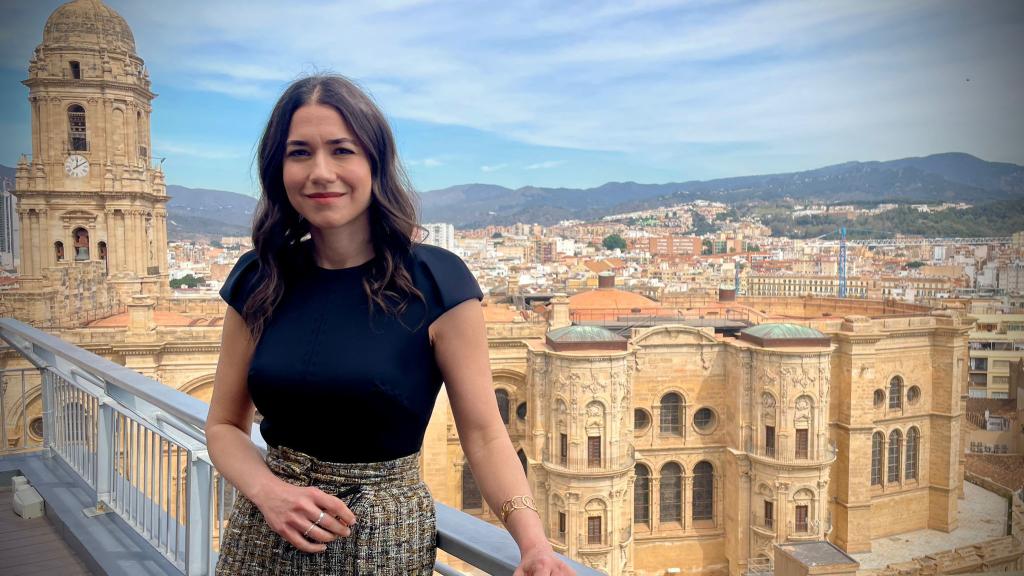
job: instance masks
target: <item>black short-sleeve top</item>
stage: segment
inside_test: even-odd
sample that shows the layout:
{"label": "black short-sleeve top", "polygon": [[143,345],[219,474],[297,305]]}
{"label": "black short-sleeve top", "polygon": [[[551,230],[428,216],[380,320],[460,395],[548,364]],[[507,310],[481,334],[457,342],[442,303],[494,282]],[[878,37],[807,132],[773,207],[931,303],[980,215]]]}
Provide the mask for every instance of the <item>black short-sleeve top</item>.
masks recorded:
{"label": "black short-sleeve top", "polygon": [[[285,446],[330,462],[378,462],[413,454],[419,450],[442,380],[428,335],[428,326],[449,309],[469,299],[482,299],[481,289],[465,264],[457,255],[437,247],[417,243],[404,260],[413,283],[425,299],[409,297],[406,310],[398,317],[371,310],[362,282],[375,260],[354,267],[330,270],[315,266],[308,248],[296,250],[302,272],[289,276],[282,299],[274,310],[257,345],[248,372],[248,390],[263,419],[260,426],[263,437],[270,446]],[[219,292],[226,302],[240,313],[259,281],[259,262],[254,250],[242,255]]]}

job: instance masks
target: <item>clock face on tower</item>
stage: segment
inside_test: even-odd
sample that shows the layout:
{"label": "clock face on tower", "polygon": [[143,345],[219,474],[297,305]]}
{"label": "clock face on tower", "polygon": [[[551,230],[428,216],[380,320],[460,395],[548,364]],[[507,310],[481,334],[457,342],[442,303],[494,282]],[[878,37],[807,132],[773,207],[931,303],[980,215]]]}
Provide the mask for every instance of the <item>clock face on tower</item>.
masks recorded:
{"label": "clock face on tower", "polygon": [[90,166],[88,160],[82,156],[77,154],[73,154],[68,156],[64,164],[65,172],[72,177],[83,177],[88,175]]}

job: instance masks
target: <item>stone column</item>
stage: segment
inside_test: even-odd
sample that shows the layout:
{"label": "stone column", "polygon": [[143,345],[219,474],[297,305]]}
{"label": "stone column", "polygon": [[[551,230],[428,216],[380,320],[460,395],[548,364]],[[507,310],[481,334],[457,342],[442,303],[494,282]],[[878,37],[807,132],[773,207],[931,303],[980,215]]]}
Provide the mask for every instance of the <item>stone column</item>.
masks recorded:
{"label": "stone column", "polygon": [[145,215],[143,210],[140,209],[135,211],[135,224],[136,234],[134,243],[137,253],[137,266],[136,270],[139,277],[142,277],[146,275],[148,245],[148,239],[146,238],[145,219]]}
{"label": "stone column", "polygon": [[683,508],[682,518],[684,531],[693,527],[693,508],[691,504],[692,496],[692,490],[693,476],[684,474],[683,478],[681,494],[681,500]]}
{"label": "stone column", "polygon": [[651,504],[650,517],[652,532],[657,532],[660,528],[660,475],[657,470],[652,470],[650,478],[650,502]]}
{"label": "stone column", "polygon": [[33,276],[31,233],[31,228],[30,211],[19,208],[18,215],[20,222],[20,252],[20,274],[24,276]]}
{"label": "stone column", "polygon": [[137,248],[134,244],[134,220],[133,209],[126,209],[123,211],[124,217],[124,233],[123,244],[126,255],[126,271],[133,272],[136,268],[136,262]]}
{"label": "stone column", "polygon": [[791,516],[790,505],[790,501],[788,496],[789,484],[784,482],[776,482],[776,496],[777,508],[775,511],[776,521],[776,531],[777,541],[781,542],[785,542],[788,537],[789,531],[789,524]]}
{"label": "stone column", "polygon": [[32,219],[32,231],[31,238],[32,238],[33,262],[34,276],[41,276],[42,268],[45,261],[42,254],[42,245],[45,243],[42,237],[43,229],[43,223],[45,216],[45,210],[36,210]]}
{"label": "stone column", "polygon": [[43,135],[40,112],[40,104],[38,96],[30,97],[32,113],[32,122],[31,126],[32,132],[32,158],[34,162],[42,159],[41,147],[41,142]]}

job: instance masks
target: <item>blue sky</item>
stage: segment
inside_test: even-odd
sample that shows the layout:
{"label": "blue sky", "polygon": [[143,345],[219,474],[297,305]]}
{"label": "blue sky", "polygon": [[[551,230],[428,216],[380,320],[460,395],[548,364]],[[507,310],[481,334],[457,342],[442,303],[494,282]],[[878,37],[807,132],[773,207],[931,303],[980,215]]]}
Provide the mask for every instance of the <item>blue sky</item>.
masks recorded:
{"label": "blue sky", "polygon": [[[718,2],[702,1],[599,2],[407,0],[365,2],[245,0],[180,0],[174,2],[107,0],[130,24],[154,85],[153,144],[155,156],[162,156],[169,183],[255,194],[254,145],[278,93],[295,77],[318,70],[347,74],[369,90],[391,119],[401,154],[417,188],[424,191],[462,183],[587,187],[610,181],[664,182],[807,169],[850,160],[881,160],[959,150],[990,160],[1024,163],[1024,2],[905,0]],[[5,4],[0,43],[0,163],[10,166],[29,148],[27,89],[20,84],[46,19],[61,2],[20,0]]]}

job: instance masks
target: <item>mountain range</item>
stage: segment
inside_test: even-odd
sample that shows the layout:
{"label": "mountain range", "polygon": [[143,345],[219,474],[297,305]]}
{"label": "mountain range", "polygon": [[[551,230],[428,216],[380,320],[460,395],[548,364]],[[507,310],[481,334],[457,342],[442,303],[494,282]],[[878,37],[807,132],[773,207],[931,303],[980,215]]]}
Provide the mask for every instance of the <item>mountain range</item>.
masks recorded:
{"label": "mountain range", "polygon": [[660,184],[642,184],[634,182],[610,182],[596,188],[578,189],[528,187],[512,189],[486,184],[466,184],[424,193],[421,202],[424,221],[441,220],[465,227],[522,222],[551,224],[564,219],[592,219],[614,213],[659,207],[701,199],[732,203],[768,202],[788,199],[804,202],[926,202],[961,201],[975,204],[1008,199],[1024,195],[1024,167],[1015,164],[988,162],[964,153],[947,153],[883,162],[848,162],[807,171]]}
{"label": "mountain range", "polygon": [[[989,162],[964,153],[946,153],[888,161],[848,162],[807,171],[659,184],[611,182],[589,189],[526,187],[515,189],[489,184],[466,184],[420,193],[421,217],[424,222],[449,222],[460,228],[528,222],[549,225],[565,219],[595,219],[610,214],[653,208],[704,199],[729,203],[749,203],[781,201],[835,203],[892,202],[966,202],[977,205],[991,202],[1024,200],[1024,166],[1008,163]],[[170,240],[248,234],[256,203],[255,198],[231,192],[168,185],[168,233]],[[0,165],[0,177],[13,178],[14,169]]]}

